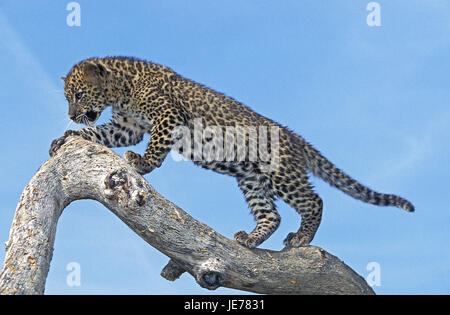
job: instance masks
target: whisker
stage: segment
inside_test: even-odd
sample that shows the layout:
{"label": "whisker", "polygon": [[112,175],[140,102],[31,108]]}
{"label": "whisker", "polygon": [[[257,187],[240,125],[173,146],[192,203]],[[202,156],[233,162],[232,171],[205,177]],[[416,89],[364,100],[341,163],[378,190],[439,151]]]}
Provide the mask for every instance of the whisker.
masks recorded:
{"label": "whisker", "polygon": [[82,121],[82,120],[84,116],[84,114],[79,114],[79,115],[75,117],[75,121],[78,122]]}
{"label": "whisker", "polygon": [[74,122],[71,120],[69,120],[69,122],[64,130],[64,132],[67,131],[72,124]]}
{"label": "whisker", "polygon": [[86,117],[88,116],[83,115],[83,124],[89,127],[91,126],[91,124],[88,118]]}

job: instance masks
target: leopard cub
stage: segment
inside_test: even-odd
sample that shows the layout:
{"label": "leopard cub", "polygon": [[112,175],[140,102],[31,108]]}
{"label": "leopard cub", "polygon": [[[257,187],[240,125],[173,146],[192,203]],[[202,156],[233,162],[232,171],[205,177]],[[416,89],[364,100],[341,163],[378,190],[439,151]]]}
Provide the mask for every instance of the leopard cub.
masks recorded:
{"label": "leopard cub", "polygon": [[[280,224],[280,216],[276,210],[275,199],[280,198],[296,210],[302,216],[299,230],[289,234],[284,241],[286,247],[306,246],[311,242],[320,224],[323,204],[321,199],[313,190],[308,178],[308,172],[320,178],[352,197],[371,204],[382,206],[393,206],[412,212],[415,208],[410,202],[396,195],[378,193],[357,182],[336,167],[300,136],[275,122],[253,111],[243,104],[205,86],[183,77],[167,67],[150,62],[127,57],[88,58],[73,66],[65,78],[65,95],[69,104],[69,118],[76,122],[86,124],[86,128],[77,131],[69,130],[60,138],[53,141],[49,153],[53,156],[68,136],[73,135],[110,147],[131,146],[141,141],[145,133],[152,135],[144,155],[129,151],[125,152],[125,159],[141,174],[147,174],[162,164],[169,151],[173,149],[189,158],[196,164],[204,168],[235,177],[240,188],[256,221],[256,227],[249,233],[242,231],[235,234],[235,240],[246,247],[254,248],[270,237]],[[277,130],[277,146],[268,147],[268,152],[277,151],[276,163],[266,170],[260,167],[268,162],[257,154],[257,159],[251,159],[251,149],[240,159],[208,159],[195,157],[195,147],[211,145],[212,138],[197,136],[194,128],[199,119],[203,127],[222,132],[231,148],[238,148],[238,132],[230,136],[226,130],[263,126]],[[112,106],[112,122],[97,126],[93,126],[106,106]],[[190,133],[188,144],[194,149],[187,153],[185,146],[178,146],[180,136],[174,135],[182,128]],[[250,132],[240,138],[248,149],[260,137]],[[212,143],[217,147],[221,143]]]}

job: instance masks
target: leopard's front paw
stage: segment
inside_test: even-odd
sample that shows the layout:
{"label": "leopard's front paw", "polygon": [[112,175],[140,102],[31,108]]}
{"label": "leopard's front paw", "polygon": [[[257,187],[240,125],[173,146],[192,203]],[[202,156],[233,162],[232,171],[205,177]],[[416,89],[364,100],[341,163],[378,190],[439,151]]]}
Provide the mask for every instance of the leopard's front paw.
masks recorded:
{"label": "leopard's front paw", "polygon": [[234,240],[235,240],[240,244],[248,248],[254,248],[259,244],[258,240],[253,237],[249,236],[245,231],[238,231],[234,236]]}
{"label": "leopard's front paw", "polygon": [[134,152],[130,151],[126,151],[124,154],[124,158],[139,174],[144,175],[151,172],[154,168],[145,161],[142,156]]}
{"label": "leopard's front paw", "polygon": [[51,157],[53,157],[62,145],[65,143],[67,136],[63,136],[59,138],[52,141],[49,151],[50,158]]}
{"label": "leopard's front paw", "polygon": [[49,151],[49,154],[52,158],[56,153],[58,149],[66,142],[67,137],[72,136],[78,136],[80,132],[72,130],[68,130],[63,134],[65,135],[61,137],[52,141]]}

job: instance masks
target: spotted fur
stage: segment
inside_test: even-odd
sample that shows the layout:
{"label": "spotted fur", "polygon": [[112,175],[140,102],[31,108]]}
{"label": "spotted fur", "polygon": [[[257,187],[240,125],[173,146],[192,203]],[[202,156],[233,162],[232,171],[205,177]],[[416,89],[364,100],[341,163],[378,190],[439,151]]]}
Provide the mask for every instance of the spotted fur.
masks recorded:
{"label": "spotted fur", "polygon": [[[250,248],[256,247],[269,237],[280,225],[280,216],[276,210],[275,201],[277,197],[285,201],[301,215],[302,219],[299,230],[288,235],[284,242],[287,247],[306,246],[311,242],[321,221],[323,202],[313,190],[308,178],[308,171],[349,195],[362,201],[381,206],[395,206],[411,212],[415,209],[409,201],[395,195],[378,193],[357,182],[337,168],[301,137],[275,122],[256,113],[246,106],[233,99],[179,75],[167,67],[153,63],[126,57],[108,57],[83,60],[74,66],[64,79],[66,97],[69,103],[69,117],[78,123],[85,123],[88,127],[77,131],[68,130],[64,136],[52,142],[49,154],[53,156],[69,135],[75,135],[111,147],[131,146],[141,141],[145,133],[151,134],[151,139],[143,156],[130,151],[125,152],[125,158],[140,174],[145,174],[160,166],[172,148],[185,155],[201,167],[235,177],[256,221],[256,227],[250,234],[242,231],[235,234],[235,240]],[[178,138],[173,135],[178,126],[187,126],[192,133],[193,147],[199,141],[206,145],[211,139],[202,138],[195,140],[194,121],[200,117],[205,126],[218,126],[224,133],[227,126],[279,126],[279,159],[276,168],[264,173],[258,161],[246,160],[221,161],[198,159],[173,145]],[[97,126],[93,125],[103,110],[112,104],[112,122]],[[249,134],[246,138],[247,145],[252,140]]]}

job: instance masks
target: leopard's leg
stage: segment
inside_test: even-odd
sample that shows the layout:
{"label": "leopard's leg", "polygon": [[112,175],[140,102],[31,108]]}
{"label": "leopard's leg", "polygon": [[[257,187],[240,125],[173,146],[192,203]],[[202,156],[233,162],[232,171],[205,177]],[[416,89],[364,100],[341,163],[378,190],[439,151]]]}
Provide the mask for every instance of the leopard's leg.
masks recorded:
{"label": "leopard's leg", "polygon": [[78,136],[90,141],[101,144],[107,147],[120,147],[133,145],[139,143],[143,137],[143,132],[142,130],[130,128],[122,125],[114,121],[102,125],[89,127],[78,130],[69,130],[65,132],[63,137],[57,139],[52,142],[49,152],[50,156],[53,156],[60,147],[64,144],[67,137],[72,136]]}
{"label": "leopard's leg", "polygon": [[323,201],[313,190],[305,173],[293,171],[288,172],[291,180],[287,179],[282,179],[282,175],[278,174],[279,178],[273,177],[273,184],[277,195],[297,211],[301,216],[301,225],[298,231],[293,233],[289,233],[284,242],[285,247],[294,247],[307,246],[313,239],[321,221]]}
{"label": "leopard's leg", "polygon": [[171,140],[162,140],[162,142],[157,141],[155,136],[151,136],[151,139],[148,145],[144,157],[139,154],[131,151],[126,151],[124,155],[125,160],[134,167],[136,171],[142,175],[152,172],[156,168],[160,167],[167,155],[170,151],[172,142]]}
{"label": "leopard's leg", "polygon": [[130,151],[125,152],[124,158],[134,167],[136,171],[142,175],[149,173],[156,168],[161,166],[164,160],[176,141],[174,134],[178,134],[178,127],[188,127],[188,123],[191,118],[190,113],[183,105],[177,102],[174,103],[174,99],[170,94],[162,93],[159,87],[157,88],[151,84],[150,80],[144,80],[144,82],[140,82],[142,88],[147,89],[147,93],[138,93],[133,96],[133,102],[140,105],[135,107],[135,109],[141,118],[145,120],[145,125],[151,126],[150,135],[151,137],[145,153],[143,156],[134,152]]}
{"label": "leopard's leg", "polygon": [[313,239],[320,224],[322,215],[322,210],[323,204],[322,200],[318,195],[311,191],[310,196],[306,196],[295,201],[296,209],[301,215],[301,225],[298,231],[296,232],[289,233],[283,243],[287,247],[295,247],[306,246],[310,244]]}
{"label": "leopard's leg", "polygon": [[145,153],[143,156],[140,155],[131,151],[127,151],[124,156],[127,161],[142,175],[149,173],[156,168],[161,166],[168,153],[169,153],[173,145],[177,140],[176,136],[173,135],[178,133],[173,131],[179,126],[184,126],[186,120],[182,114],[171,110],[165,112],[161,112],[159,116],[155,117],[152,122],[151,137]]}
{"label": "leopard's leg", "polygon": [[257,223],[257,224],[253,231],[248,234],[243,231],[241,231],[235,234],[234,239],[241,244],[247,247],[252,248],[256,247],[271,236],[279,226],[280,222],[280,217],[276,209],[274,201],[274,194],[271,187],[270,179],[265,174],[253,174],[251,175],[238,177],[238,184],[243,192],[250,209]]}

